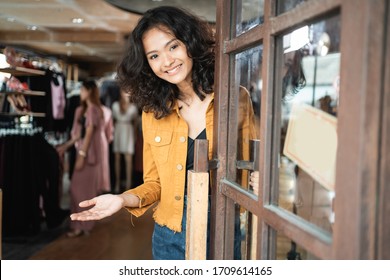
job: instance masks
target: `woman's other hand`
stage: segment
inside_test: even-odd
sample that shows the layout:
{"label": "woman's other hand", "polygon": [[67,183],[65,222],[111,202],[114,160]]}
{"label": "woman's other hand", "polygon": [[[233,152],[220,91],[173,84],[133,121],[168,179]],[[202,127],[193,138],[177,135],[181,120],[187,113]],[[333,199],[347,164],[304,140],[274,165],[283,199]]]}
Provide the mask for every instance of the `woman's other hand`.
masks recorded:
{"label": "woman's other hand", "polygon": [[66,145],[64,144],[62,145],[56,146],[56,150],[60,157],[63,157],[64,154],[67,149]]}
{"label": "woman's other hand", "polygon": [[76,161],[75,166],[75,170],[81,170],[83,168],[85,161],[85,157],[78,155]]}
{"label": "woman's other hand", "polygon": [[251,172],[250,177],[250,185],[253,189],[254,194],[257,195],[258,195],[259,191],[259,171],[253,171],[255,172]]}

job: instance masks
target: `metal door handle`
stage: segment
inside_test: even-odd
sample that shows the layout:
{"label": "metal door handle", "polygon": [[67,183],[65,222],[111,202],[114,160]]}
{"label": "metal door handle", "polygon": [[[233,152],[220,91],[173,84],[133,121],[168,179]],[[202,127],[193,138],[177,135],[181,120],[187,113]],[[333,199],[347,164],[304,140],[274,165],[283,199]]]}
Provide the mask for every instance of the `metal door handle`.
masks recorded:
{"label": "metal door handle", "polygon": [[250,157],[249,161],[240,160],[236,161],[236,168],[242,170],[247,170],[254,171],[259,170],[259,158],[260,140],[258,139],[251,139],[249,142],[249,147]]}

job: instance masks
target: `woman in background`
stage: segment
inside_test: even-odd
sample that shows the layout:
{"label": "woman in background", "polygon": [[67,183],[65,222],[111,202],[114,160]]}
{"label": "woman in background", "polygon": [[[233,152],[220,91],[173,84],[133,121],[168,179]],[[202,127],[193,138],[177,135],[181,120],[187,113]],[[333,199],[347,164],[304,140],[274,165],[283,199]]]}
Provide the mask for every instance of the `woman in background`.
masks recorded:
{"label": "woman in background", "polygon": [[[71,204],[71,213],[75,213],[83,210],[78,205],[81,201],[100,194],[106,190],[110,190],[108,155],[108,144],[111,138],[112,124],[110,129],[110,122],[100,102],[99,97],[99,92],[96,83],[92,80],[84,82],[81,88],[80,95],[81,105],[76,109],[71,134],[71,139],[61,146],[57,147],[57,151],[61,155],[74,144],[77,152],[76,160],[70,186]],[[74,237],[89,233],[92,229],[94,225],[94,221],[85,222],[71,221],[70,226],[71,230],[67,234],[68,237]]]}
{"label": "woman in background", "polygon": [[134,124],[136,123],[138,115],[138,110],[136,106],[129,101],[129,97],[122,90],[121,92],[119,101],[114,102],[112,106],[112,112],[115,126],[114,135],[113,149],[115,156],[115,186],[114,193],[119,193],[121,190],[121,155],[123,155],[125,159],[126,169],[126,180],[125,189],[130,189],[132,184],[133,159],[135,143],[135,137]]}

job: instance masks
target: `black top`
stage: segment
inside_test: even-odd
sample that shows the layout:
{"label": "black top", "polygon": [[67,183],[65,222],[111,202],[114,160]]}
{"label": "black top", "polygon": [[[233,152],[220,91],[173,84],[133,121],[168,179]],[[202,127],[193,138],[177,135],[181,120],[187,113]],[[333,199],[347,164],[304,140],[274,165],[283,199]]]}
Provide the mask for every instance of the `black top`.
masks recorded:
{"label": "black top", "polygon": [[193,169],[194,157],[194,144],[196,139],[207,139],[206,136],[206,129],[202,129],[204,130],[194,139],[188,137],[187,153],[186,166],[185,186],[185,194],[187,191],[187,171]]}

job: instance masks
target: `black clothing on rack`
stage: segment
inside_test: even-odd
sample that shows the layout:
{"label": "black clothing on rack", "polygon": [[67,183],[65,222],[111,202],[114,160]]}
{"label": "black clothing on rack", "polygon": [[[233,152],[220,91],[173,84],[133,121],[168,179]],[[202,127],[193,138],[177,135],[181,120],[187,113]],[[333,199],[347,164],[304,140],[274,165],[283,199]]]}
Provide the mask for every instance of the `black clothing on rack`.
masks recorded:
{"label": "black clothing on rack", "polygon": [[109,79],[103,81],[100,87],[100,97],[101,103],[109,108],[112,108],[112,104],[116,101],[119,101],[120,97],[120,88],[117,81],[115,80]]}
{"label": "black clothing on rack", "polygon": [[40,206],[40,197],[42,197],[44,214],[48,227],[54,227],[60,224],[67,215],[67,211],[60,209],[59,177],[60,171],[59,157],[55,149],[44,138],[39,129],[32,129],[23,134],[17,134],[1,135],[0,140],[0,185],[3,189],[3,237],[14,237],[35,234],[40,231],[40,227],[43,216],[42,210]]}

